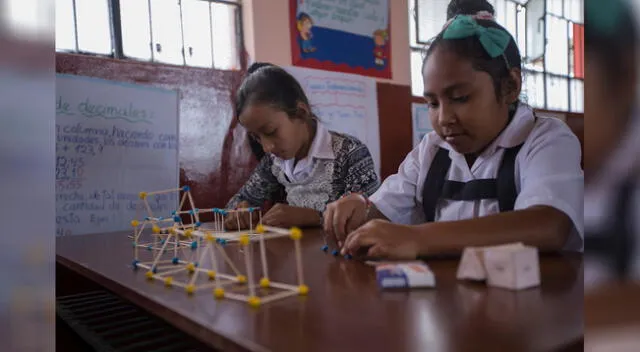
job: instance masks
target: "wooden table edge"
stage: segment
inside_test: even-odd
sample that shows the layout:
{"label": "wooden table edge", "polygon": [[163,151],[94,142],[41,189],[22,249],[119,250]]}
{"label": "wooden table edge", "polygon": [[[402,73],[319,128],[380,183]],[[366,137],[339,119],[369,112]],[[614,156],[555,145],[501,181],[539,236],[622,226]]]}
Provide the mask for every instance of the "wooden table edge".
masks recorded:
{"label": "wooden table edge", "polygon": [[112,291],[119,296],[131,302],[137,306],[162,319],[171,325],[204,343],[208,346],[220,350],[262,352],[270,351],[259,345],[252,343],[247,340],[241,340],[206,328],[196,322],[185,317],[179,314],[167,307],[148,298],[138,292],[81,265],[56,253],[56,262],[62,265],[66,268]]}

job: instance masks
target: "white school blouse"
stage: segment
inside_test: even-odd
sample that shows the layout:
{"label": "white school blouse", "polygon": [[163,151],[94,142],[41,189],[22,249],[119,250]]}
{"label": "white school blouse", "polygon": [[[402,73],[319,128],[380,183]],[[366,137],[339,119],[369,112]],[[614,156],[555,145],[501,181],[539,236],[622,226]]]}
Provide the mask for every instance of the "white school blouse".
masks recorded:
{"label": "white school blouse", "polygon": [[[403,224],[417,224],[425,222],[422,204],[422,189],[431,163],[439,147],[449,150],[451,165],[447,174],[447,180],[465,182],[477,179],[496,179],[504,149],[523,144],[515,160],[515,183],[518,194],[513,210],[524,209],[539,205],[551,206],[565,213],[572,221],[574,226],[563,249],[579,251],[583,250],[583,207],[584,175],[580,165],[581,157],[581,146],[576,136],[563,121],[554,118],[536,117],[529,106],[520,104],[512,120],[502,133],[494,140],[469,168],[463,154],[458,153],[433,131],[424,136],[422,140],[407,156],[399,167],[398,172],[385,180],[378,191],[369,198],[381,212],[393,222]],[[441,200],[438,203],[435,212],[435,221],[448,221],[461,220],[485,216],[499,213],[498,199],[486,199],[474,201]]]}

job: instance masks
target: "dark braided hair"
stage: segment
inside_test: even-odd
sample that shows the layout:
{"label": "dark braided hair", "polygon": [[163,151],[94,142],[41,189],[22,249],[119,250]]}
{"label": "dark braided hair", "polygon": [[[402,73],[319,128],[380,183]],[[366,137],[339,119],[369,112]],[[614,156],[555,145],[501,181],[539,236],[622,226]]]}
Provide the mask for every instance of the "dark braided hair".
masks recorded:
{"label": "dark braided hair", "polygon": [[451,19],[457,15],[473,15],[481,11],[485,11],[495,16],[495,12],[494,8],[488,1],[484,0],[451,0],[447,7],[447,20]]}

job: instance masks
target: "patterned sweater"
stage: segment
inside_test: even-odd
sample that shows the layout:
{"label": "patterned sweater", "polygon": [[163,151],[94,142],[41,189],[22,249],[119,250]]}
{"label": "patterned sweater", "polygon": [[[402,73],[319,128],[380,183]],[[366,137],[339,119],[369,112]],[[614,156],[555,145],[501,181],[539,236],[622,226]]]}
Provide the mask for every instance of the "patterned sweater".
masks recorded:
{"label": "patterned sweater", "polygon": [[226,208],[235,208],[239,202],[246,201],[251,206],[262,206],[265,201],[284,201],[292,206],[310,208],[319,211],[324,211],[327,204],[336,200],[348,192],[361,192],[369,196],[375,192],[380,185],[380,181],[375,171],[373,160],[367,147],[357,139],[351,136],[335,132],[330,130],[332,148],[335,159],[315,159],[310,176],[299,182],[292,182],[286,177],[282,163],[276,162],[274,156],[270,154],[264,156],[246,183],[228,203]]}

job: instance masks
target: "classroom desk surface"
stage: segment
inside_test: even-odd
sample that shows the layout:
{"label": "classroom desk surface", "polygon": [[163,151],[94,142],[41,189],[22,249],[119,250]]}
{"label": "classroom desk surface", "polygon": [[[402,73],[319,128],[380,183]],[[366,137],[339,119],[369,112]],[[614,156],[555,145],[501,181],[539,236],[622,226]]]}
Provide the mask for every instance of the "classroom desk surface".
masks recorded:
{"label": "classroom desk surface", "polygon": [[640,282],[631,282],[627,283],[617,283],[607,284],[601,287],[585,292],[584,308],[585,314],[585,328],[587,331],[592,330],[631,326],[635,326],[640,330]]}
{"label": "classroom desk surface", "polygon": [[[308,297],[293,297],[266,304],[255,310],[245,303],[228,300],[216,301],[209,290],[201,291],[190,297],[181,288],[165,288],[161,282],[146,281],[144,271],[132,271],[133,250],[127,233],[100,234],[58,238],[56,251],[58,263],[98,283],[108,289],[159,316],[210,345],[224,350],[259,351],[461,351],[472,350],[537,351],[554,349],[581,342],[583,337],[583,281],[581,256],[541,256],[541,287],[518,292],[486,287],[481,284],[456,281],[455,277],[458,261],[442,259],[427,261],[436,276],[437,288],[397,292],[382,292],[377,288],[373,268],[360,262],[332,256],[321,251],[321,231],[306,231],[302,243],[305,280],[310,289]],[[295,260],[290,239],[268,241],[269,272],[272,280],[295,283]]]}

